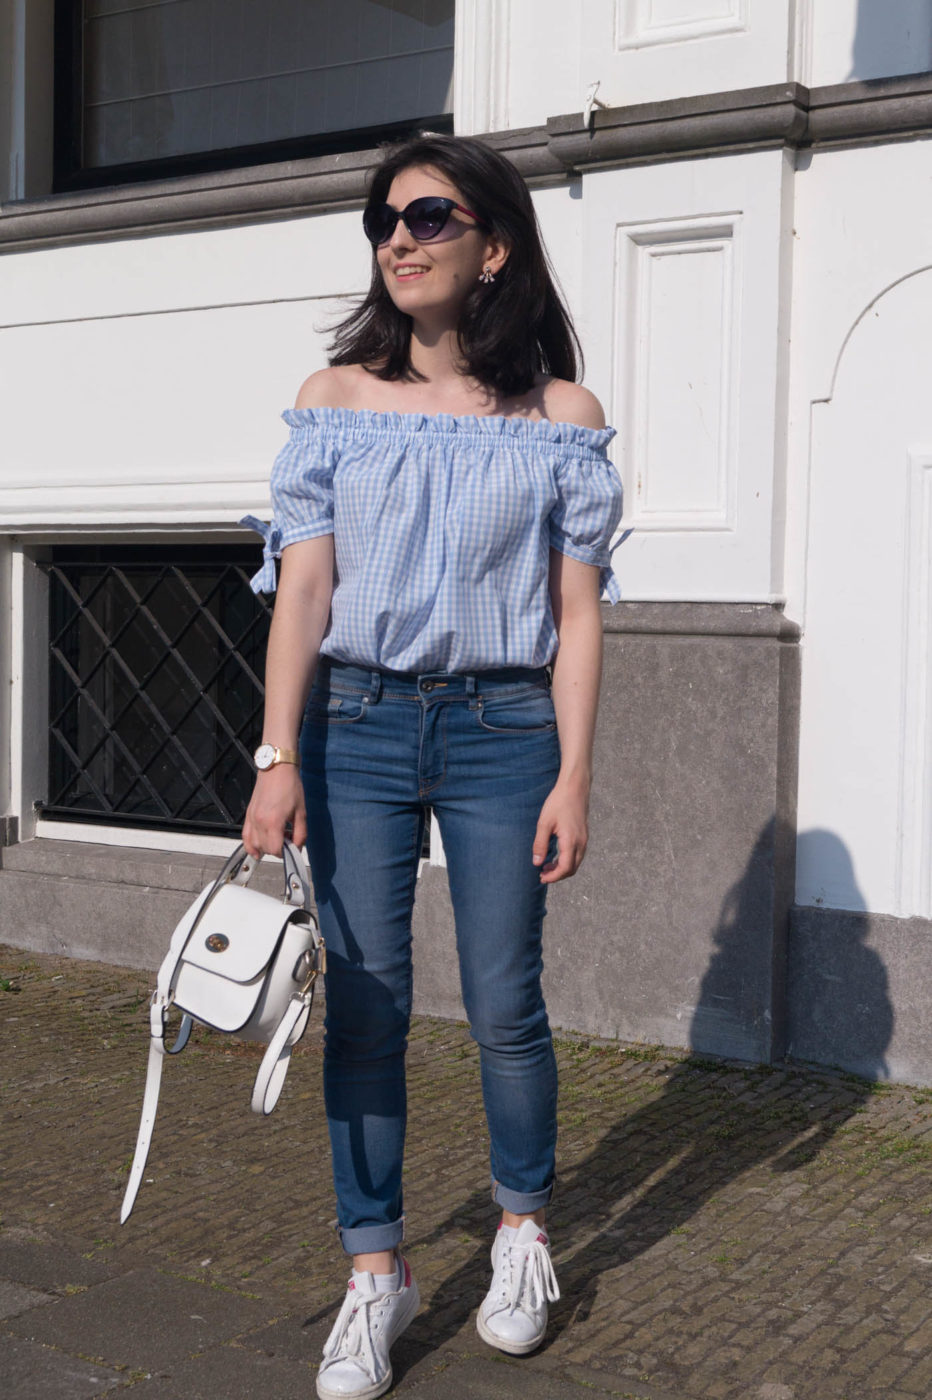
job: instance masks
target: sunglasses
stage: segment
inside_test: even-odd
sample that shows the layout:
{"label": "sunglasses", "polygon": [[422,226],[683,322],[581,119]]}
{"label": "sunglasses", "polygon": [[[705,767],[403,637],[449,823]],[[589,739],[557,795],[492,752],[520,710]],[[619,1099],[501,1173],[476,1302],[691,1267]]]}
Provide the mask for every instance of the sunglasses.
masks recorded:
{"label": "sunglasses", "polygon": [[454,209],[471,216],[482,228],[487,228],[486,224],[472,211],[446,197],[426,196],[414,199],[400,212],[387,203],[369,204],[363,213],[363,225],[366,236],[375,248],[386,243],[393,237],[398,220],[402,219],[410,235],[419,242],[430,241],[442,231]]}

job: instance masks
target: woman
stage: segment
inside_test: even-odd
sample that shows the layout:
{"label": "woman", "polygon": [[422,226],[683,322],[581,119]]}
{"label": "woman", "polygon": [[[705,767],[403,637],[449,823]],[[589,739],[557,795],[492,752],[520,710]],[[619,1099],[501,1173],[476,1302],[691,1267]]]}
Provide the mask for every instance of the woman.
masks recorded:
{"label": "woman", "polygon": [[363,227],[373,247],[373,281],[365,301],[338,329],[329,368],[309,376],[285,418],[292,431],[271,475],[275,518],[255,587],[275,587],[273,556],[281,555],[281,574],[268,649],[264,738],[275,758],[258,776],[242,834],[249,853],[279,852],[287,824],[308,853],[328,954],[325,1089],[341,1239],[354,1264],[346,1299],[326,1347],[316,1387],[323,1400],[380,1396],[391,1384],[390,1346],[416,1313],[419,1294],[400,1250],[403,1233],[401,1178],[405,1123],[404,1057],[411,1002],[410,924],[426,807],[438,820],[448,866],[465,1008],[478,1046],[491,1147],[493,1198],[503,1210],[492,1253],[493,1280],[477,1319],[480,1336],[503,1351],[523,1355],[540,1344],[556,1289],[543,1215],[555,1181],[556,1067],[540,984],[542,920],[547,886],[574,875],[585,853],[592,745],[601,667],[600,584],[617,599],[607,547],[621,512],[620,484],[604,450],[612,435],[596,398],[577,383],[576,337],[548,271],[527,187],[509,162],[476,140],[425,135],[390,150],[374,175]]}

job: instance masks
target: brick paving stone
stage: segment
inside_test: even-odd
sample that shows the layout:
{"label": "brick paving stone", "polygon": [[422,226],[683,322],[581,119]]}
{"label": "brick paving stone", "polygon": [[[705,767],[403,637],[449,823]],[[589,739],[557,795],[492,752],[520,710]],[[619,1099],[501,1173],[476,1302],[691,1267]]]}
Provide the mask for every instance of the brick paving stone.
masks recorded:
{"label": "brick paving stone", "polygon": [[[844,1396],[843,1385],[928,1400],[932,1262],[932,1102],[925,1094],[792,1067],[771,1070],[568,1038],[556,1047],[562,1075],[560,1179],[550,1215],[562,1301],[553,1308],[550,1340],[532,1368],[503,1366],[477,1345],[473,1316],[486,1284],[493,1223],[476,1049],[464,1026],[421,1018],[411,1034],[409,1151],[405,1181],[409,1252],[425,1304],[410,1334],[412,1364],[397,1386],[432,1400],[425,1386],[449,1385],[431,1372],[432,1358],[447,1358],[448,1382],[477,1355],[504,1385],[547,1374],[555,1384],[575,1366],[599,1373],[607,1390],[643,1375],[678,1400],[758,1400],[762,1385],[788,1385],[798,1400]],[[168,1065],[148,1175],[131,1222],[121,1231],[116,1218],[134,1140],[145,1071],[147,979],[130,970],[0,952],[0,967],[20,990],[0,995],[5,1231],[0,1232],[0,1279],[60,1297],[25,1313],[32,1325],[145,1266],[191,1277],[176,1285],[259,1308],[260,1326],[230,1342],[218,1320],[207,1329],[225,1365],[240,1346],[267,1355],[249,1336],[276,1331],[267,1379],[289,1364],[308,1370],[345,1286],[346,1265],[335,1243],[326,1131],[320,1107],[320,1015],[297,1051],[280,1108],[264,1123],[247,1110],[258,1051],[198,1031],[186,1053]],[[12,1225],[36,1233],[38,1260],[56,1239],[71,1249],[71,1269],[47,1280],[3,1267]],[[94,1276],[77,1276],[79,1259]]]}
{"label": "brick paving stone", "polygon": [[[932,1349],[932,1320],[927,1319],[918,1327],[904,1338],[902,1345],[903,1352],[909,1355],[918,1355],[923,1354]],[[909,1325],[909,1318],[901,1315],[899,1321],[901,1326],[905,1324]]]}
{"label": "brick paving stone", "polygon": [[864,1380],[877,1394],[884,1397],[902,1377],[911,1365],[910,1359],[890,1350],[886,1355],[873,1360]]}
{"label": "brick paving stone", "polygon": [[899,1379],[899,1386],[912,1396],[919,1396],[926,1400],[932,1392],[932,1358],[925,1358],[913,1367]]}

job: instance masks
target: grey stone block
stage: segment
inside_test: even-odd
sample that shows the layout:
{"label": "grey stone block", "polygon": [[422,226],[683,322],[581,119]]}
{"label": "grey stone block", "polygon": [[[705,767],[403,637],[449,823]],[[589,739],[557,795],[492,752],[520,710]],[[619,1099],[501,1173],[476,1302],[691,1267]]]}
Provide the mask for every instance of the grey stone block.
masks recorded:
{"label": "grey stone block", "polygon": [[148,887],[109,884],[7,869],[0,872],[0,940],[26,950],[106,961],[116,965],[156,969],[167,951],[172,930],[193,897],[190,893],[163,889],[156,895]]}
{"label": "grey stone block", "polygon": [[9,1322],[9,1329],[31,1341],[52,1344],[66,1352],[106,1357],[111,1365],[157,1372],[213,1345],[221,1344],[256,1326],[268,1314],[257,1302],[174,1277],[154,1269],[142,1268]]}
{"label": "grey stone block", "polygon": [[797,907],[792,911],[788,966],[789,1020],[788,1054],[800,1060],[832,1065],[873,1080],[887,1080],[924,1085],[932,1085],[932,1031],[928,1011],[932,998],[932,965],[929,958],[932,921],[920,918],[904,919],[866,912]]}
{"label": "grey stone block", "polygon": [[[488,143],[508,156],[526,179],[551,181],[567,173],[637,161],[688,158],[731,151],[854,139],[864,141],[910,133],[925,134],[932,120],[932,83],[927,72],[882,79],[835,84],[809,90],[795,81],[595,110],[588,125],[581,112],[551,116],[544,125],[487,134]],[[368,171],[378,160],[378,151],[370,150],[317,157],[57,195],[51,198],[9,202],[0,207],[0,250],[11,251],[170,231],[294,217],[363,203]]]}
{"label": "grey stone block", "polygon": [[62,1292],[69,1288],[81,1288],[102,1282],[120,1272],[119,1266],[114,1267],[98,1259],[88,1259],[56,1240],[53,1246],[48,1241],[31,1238],[25,1231],[9,1230],[0,1235],[0,1276],[26,1286],[52,1293]]}
{"label": "grey stone block", "polygon": [[609,1393],[611,1378],[607,1377],[604,1389],[598,1390],[589,1382],[585,1387],[558,1375],[540,1365],[537,1358],[515,1359],[503,1357],[488,1360],[485,1356],[464,1356],[455,1363],[416,1384],[416,1395],[424,1400],[508,1400],[512,1397],[531,1397],[535,1400],[577,1400]]}
{"label": "grey stone block", "polygon": [[0,1340],[0,1365],[4,1394],[14,1400],[91,1400],[113,1389],[124,1381],[125,1377],[107,1367],[95,1365],[63,1353],[16,1337],[2,1336]]}
{"label": "grey stone block", "polygon": [[[172,931],[193,898],[223,868],[223,858],[78,842],[37,839],[6,849],[0,877],[0,941],[28,950],[105,961],[116,965],[157,969],[168,949]],[[264,861],[250,883],[257,889],[278,896],[284,892],[281,863]]]}
{"label": "grey stone block", "polygon": [[[746,1060],[772,1060],[782,1055],[786,927],[793,880],[793,843],[798,687],[797,649],[781,640],[774,614],[733,619],[729,636],[721,608],[704,620],[707,635],[689,636],[652,631],[678,622],[668,614],[651,625],[641,604],[635,630],[606,635],[605,678],[596,747],[589,852],[577,877],[550,890],[545,934],[545,989],[552,1022],[560,1027],[633,1041],[658,1042]],[[421,1010],[462,1018],[451,913],[442,871],[432,869],[419,882],[415,915],[416,1003]]]}
{"label": "grey stone block", "polygon": [[[618,617],[606,616],[605,680],[597,742],[589,853],[577,878],[551,890],[545,935],[545,989],[554,1025],[601,1036],[660,1043],[749,1060],[777,1060],[784,1048],[787,922],[793,884],[798,688],[796,630],[777,609],[760,605],[626,604]],[[0,937],[17,946],[155,969],[164,955],[172,929],[197,889],[219,868],[220,860],[35,840],[7,851],[0,877]],[[462,1019],[454,933],[444,870],[426,866],[418,885],[414,926],[416,1009]],[[260,872],[265,888],[277,890],[278,868],[267,866]]]}
{"label": "grey stone block", "polygon": [[317,1367],[236,1347],[223,1346],[213,1348],[201,1356],[178,1364],[162,1366],[159,1372],[135,1387],[141,1400],[216,1400],[221,1397],[225,1400],[309,1400],[314,1393],[314,1379]]}

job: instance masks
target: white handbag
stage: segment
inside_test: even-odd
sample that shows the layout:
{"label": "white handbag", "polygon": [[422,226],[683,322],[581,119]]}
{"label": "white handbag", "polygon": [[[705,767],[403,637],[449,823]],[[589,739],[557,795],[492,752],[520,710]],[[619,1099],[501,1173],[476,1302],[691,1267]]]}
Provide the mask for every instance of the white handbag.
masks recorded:
{"label": "white handbag", "polygon": [[[159,970],[150,1008],[150,1047],[143,1107],[133,1162],[121,1210],[121,1225],[132,1211],[148,1155],[157,1109],[164,1056],[184,1050],[194,1021],[245,1039],[268,1044],[253,1089],[251,1106],[256,1113],[270,1114],[279,1098],[293,1048],[305,1031],[310,1014],[315,981],[326,969],[325,947],[310,907],[310,890],[299,851],[288,841],[282,851],[285,877],[284,901],[246,887],[258,863],[240,846],[214,881],[204,889],[177,924],[168,953]],[[172,1006],[183,1013],[175,1044],[166,1047],[166,1015]]]}

